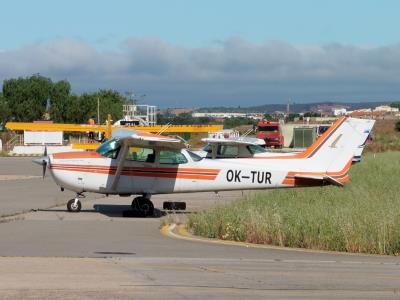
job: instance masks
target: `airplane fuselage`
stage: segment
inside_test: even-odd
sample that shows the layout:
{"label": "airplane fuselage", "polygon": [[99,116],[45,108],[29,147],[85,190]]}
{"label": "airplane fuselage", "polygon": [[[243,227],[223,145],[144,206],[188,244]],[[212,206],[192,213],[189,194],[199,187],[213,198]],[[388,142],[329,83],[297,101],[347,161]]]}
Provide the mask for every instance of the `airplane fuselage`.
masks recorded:
{"label": "airplane fuselage", "polygon": [[[261,189],[309,185],[289,177],[292,172],[302,172],[305,160],[297,159],[290,159],[290,170],[288,170],[287,159],[259,159],[255,158],[233,159],[203,159],[199,161],[194,161],[186,150],[182,148],[181,153],[186,156],[187,162],[180,164],[162,164],[156,161],[152,163],[132,161],[125,161],[118,183],[113,189],[112,187],[118,164],[118,159],[114,159],[103,157],[95,152],[67,153],[54,154],[50,156],[49,167],[56,183],[61,187],[78,192],[92,192],[106,194],[119,194],[123,195],[136,194],[158,194],[182,192],[215,191],[253,189]],[[347,180],[347,168],[338,174],[331,174],[343,181]],[[325,170],[318,170],[317,164],[313,171],[322,174],[326,174]]]}

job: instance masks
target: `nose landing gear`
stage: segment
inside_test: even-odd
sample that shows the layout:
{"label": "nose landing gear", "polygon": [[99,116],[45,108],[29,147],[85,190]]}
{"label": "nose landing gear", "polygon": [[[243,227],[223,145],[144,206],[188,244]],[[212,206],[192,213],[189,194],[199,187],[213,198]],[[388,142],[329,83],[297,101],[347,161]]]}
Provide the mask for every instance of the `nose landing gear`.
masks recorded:
{"label": "nose landing gear", "polygon": [[79,199],[80,198],[84,198],[85,196],[81,193],[77,193],[75,198],[68,201],[67,204],[67,208],[69,212],[80,212],[82,207],[81,202]]}

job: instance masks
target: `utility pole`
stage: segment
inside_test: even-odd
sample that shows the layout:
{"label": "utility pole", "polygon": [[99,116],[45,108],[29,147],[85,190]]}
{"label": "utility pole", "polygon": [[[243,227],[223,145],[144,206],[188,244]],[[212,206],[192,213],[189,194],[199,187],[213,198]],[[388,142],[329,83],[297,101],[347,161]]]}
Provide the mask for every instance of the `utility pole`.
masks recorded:
{"label": "utility pole", "polygon": [[97,124],[100,124],[100,106],[99,97],[97,97]]}
{"label": "utility pole", "polygon": [[291,100],[290,97],[287,103],[286,111],[287,117],[290,113],[290,106]]}
{"label": "utility pole", "polygon": [[128,91],[124,93],[126,96],[128,100],[132,102],[132,105],[137,105],[140,99],[141,100],[147,95],[145,94],[137,94],[132,91]]}
{"label": "utility pole", "polygon": [[[99,97],[97,97],[97,123],[99,127],[100,124],[100,104]],[[101,140],[101,133],[99,130],[98,135],[98,140]]]}

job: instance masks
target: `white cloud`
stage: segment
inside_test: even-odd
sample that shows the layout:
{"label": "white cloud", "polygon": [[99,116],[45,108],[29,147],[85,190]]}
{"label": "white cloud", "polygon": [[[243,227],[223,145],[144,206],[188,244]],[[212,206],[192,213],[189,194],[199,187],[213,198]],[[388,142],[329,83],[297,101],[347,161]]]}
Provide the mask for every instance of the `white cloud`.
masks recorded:
{"label": "white cloud", "polygon": [[371,47],[335,44],[321,45],[294,45],[278,41],[272,41],[261,44],[255,44],[239,38],[232,38],[206,48],[188,48],[171,45],[154,38],[130,38],[123,43],[119,49],[111,51],[99,51],[85,42],[68,39],[55,40],[50,42],[34,44],[15,50],[0,51],[0,80],[39,73],[55,80],[68,79],[76,92],[91,91],[103,88],[112,88],[120,91],[135,90],[148,94],[148,102],[164,105],[246,105],[285,101],[290,97],[296,101],[337,100],[375,100],[400,99],[400,44],[383,47]]}

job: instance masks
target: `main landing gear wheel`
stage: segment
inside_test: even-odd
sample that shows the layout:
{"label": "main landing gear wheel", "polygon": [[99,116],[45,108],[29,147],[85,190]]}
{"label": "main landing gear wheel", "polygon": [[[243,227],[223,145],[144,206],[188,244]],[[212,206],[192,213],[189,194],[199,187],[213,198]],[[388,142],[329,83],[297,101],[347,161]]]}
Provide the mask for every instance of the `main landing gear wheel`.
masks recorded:
{"label": "main landing gear wheel", "polygon": [[69,212],[77,212],[81,211],[81,203],[79,199],[70,199],[67,204],[67,208]]}
{"label": "main landing gear wheel", "polygon": [[154,206],[153,204],[148,198],[144,197],[138,197],[134,198],[131,205],[133,210],[138,211],[144,215],[145,217],[150,216],[152,216],[154,213]]}

